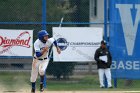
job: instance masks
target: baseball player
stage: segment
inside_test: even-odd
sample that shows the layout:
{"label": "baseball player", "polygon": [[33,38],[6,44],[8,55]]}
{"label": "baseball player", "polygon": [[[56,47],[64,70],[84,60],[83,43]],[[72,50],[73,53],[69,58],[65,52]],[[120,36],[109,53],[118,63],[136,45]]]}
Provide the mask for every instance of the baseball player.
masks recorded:
{"label": "baseball player", "polygon": [[94,57],[97,62],[98,71],[100,84],[100,87],[103,88],[105,87],[104,82],[104,73],[107,79],[108,87],[108,88],[112,88],[111,79],[111,74],[110,67],[112,62],[112,58],[110,53],[108,49],[106,47],[106,43],[103,39],[101,42],[101,46],[96,50],[95,55]]}
{"label": "baseball player", "polygon": [[39,72],[40,78],[40,92],[43,92],[44,88],[43,90],[43,83],[44,79],[45,71],[47,67],[49,62],[48,57],[48,52],[52,44],[54,44],[57,50],[58,54],[59,54],[61,53],[60,49],[57,45],[57,42],[52,38],[48,38],[48,34],[49,35],[47,31],[46,30],[42,30],[38,32],[38,38],[35,42],[34,44],[34,48],[35,52],[32,64],[32,68],[31,75],[30,79],[32,87],[31,92],[31,93],[35,93],[35,88],[36,90],[35,85],[36,85],[35,83]]}

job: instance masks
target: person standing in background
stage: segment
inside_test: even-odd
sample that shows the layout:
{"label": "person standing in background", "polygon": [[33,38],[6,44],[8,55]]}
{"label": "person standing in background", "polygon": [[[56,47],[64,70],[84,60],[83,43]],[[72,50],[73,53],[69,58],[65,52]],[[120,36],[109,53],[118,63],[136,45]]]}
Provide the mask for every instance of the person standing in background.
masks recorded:
{"label": "person standing in background", "polygon": [[112,88],[111,79],[111,72],[110,68],[112,63],[112,57],[109,51],[106,46],[106,41],[102,40],[101,42],[101,46],[97,49],[95,53],[94,58],[97,63],[98,72],[99,76],[100,87],[103,88],[105,87],[104,82],[104,74],[106,76],[107,80],[108,88]]}

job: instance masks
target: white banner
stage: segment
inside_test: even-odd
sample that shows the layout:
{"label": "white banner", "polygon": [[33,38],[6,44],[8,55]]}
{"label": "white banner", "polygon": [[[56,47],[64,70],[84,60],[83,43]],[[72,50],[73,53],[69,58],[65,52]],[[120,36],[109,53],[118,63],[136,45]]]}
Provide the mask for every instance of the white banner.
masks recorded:
{"label": "white banner", "polygon": [[54,56],[53,54],[53,60],[56,61],[69,61],[67,62],[76,61],[84,62],[87,61],[94,61],[94,54],[96,50],[96,49],[100,47],[100,43],[102,39],[103,35],[103,28],[95,27],[53,27],[53,37],[57,40],[58,44],[58,45],[61,49],[62,50],[61,54],[58,55],[56,51],[56,49],[52,49],[55,50],[53,52]]}
{"label": "white banner", "polygon": [[33,30],[12,30],[4,29],[0,29],[0,56],[32,56],[32,47],[33,45],[32,46],[33,38]]}

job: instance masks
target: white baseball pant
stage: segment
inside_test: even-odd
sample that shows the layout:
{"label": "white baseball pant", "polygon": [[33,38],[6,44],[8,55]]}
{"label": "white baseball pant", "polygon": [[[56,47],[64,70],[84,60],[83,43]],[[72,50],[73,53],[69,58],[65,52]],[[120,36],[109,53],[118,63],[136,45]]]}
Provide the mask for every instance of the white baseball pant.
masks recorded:
{"label": "white baseball pant", "polygon": [[111,81],[111,73],[110,68],[105,68],[107,69],[98,69],[99,79],[100,83],[100,87],[104,87],[105,86],[104,83],[104,74],[106,76],[107,80],[108,87],[111,87],[112,86]]}
{"label": "white baseball pant", "polygon": [[40,77],[41,76],[43,76],[44,75],[49,62],[49,60],[47,59],[43,60],[39,60],[34,58],[32,64],[32,68],[30,80],[32,82],[36,82],[36,80],[39,72]]}

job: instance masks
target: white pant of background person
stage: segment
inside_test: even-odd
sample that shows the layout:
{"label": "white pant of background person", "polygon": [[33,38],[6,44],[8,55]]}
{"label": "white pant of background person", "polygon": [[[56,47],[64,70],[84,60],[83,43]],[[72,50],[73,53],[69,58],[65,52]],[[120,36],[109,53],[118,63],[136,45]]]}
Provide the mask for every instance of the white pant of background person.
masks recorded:
{"label": "white pant of background person", "polygon": [[99,79],[100,83],[100,87],[104,87],[105,86],[104,83],[104,74],[106,76],[107,80],[108,87],[112,87],[111,80],[111,73],[110,68],[105,68],[107,69],[98,69]]}
{"label": "white pant of background person", "polygon": [[36,82],[36,80],[39,72],[40,76],[41,76],[45,75],[46,69],[48,65],[49,61],[48,59],[41,60],[35,59],[33,59],[32,68],[30,81],[32,82]]}

